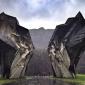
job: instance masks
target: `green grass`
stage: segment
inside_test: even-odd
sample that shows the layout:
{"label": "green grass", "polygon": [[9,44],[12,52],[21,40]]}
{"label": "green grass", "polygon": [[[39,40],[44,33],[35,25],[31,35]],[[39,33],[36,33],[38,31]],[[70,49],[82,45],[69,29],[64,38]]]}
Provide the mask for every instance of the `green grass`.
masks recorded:
{"label": "green grass", "polygon": [[64,79],[66,78],[63,79],[59,78],[59,80],[60,80],[71,83],[76,83],[80,85],[85,85],[85,74],[77,74],[76,78],[72,79]]}
{"label": "green grass", "polygon": [[0,85],[8,83],[15,82],[17,80],[11,80],[13,79],[9,80],[11,79],[0,79]]}
{"label": "green grass", "polygon": [[[75,83],[81,85],[85,85],[85,74],[77,74],[76,78],[75,79],[71,79],[59,78],[47,77],[45,78],[52,79],[60,80],[70,83]],[[19,81],[17,79],[11,80],[13,79],[0,79],[0,84],[10,83],[12,82]],[[33,77],[29,77],[26,79],[33,79]],[[44,77],[43,76],[43,78],[44,78]]]}

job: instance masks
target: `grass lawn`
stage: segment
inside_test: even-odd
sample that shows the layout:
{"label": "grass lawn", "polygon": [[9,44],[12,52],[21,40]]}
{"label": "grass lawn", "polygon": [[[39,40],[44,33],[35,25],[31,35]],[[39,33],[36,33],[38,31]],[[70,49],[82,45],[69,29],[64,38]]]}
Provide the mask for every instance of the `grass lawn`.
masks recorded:
{"label": "grass lawn", "polygon": [[[64,81],[70,83],[76,83],[81,85],[85,85],[85,74],[77,74],[77,77],[74,79],[70,79],[60,78],[56,78],[48,77],[48,79],[55,79]],[[10,79],[12,80],[6,79],[0,79],[0,85],[2,84],[9,83],[17,81],[18,80],[14,80]],[[28,79],[32,79],[34,77],[28,77]],[[43,76],[43,78],[44,78],[44,77]]]}
{"label": "grass lawn", "polygon": [[7,83],[10,83],[15,81],[16,80],[4,79],[0,79],[0,85]]}
{"label": "grass lawn", "polygon": [[85,74],[77,74],[76,78],[74,79],[60,79],[59,77],[59,80],[62,80],[66,82],[72,83],[76,83],[81,85],[85,85]]}

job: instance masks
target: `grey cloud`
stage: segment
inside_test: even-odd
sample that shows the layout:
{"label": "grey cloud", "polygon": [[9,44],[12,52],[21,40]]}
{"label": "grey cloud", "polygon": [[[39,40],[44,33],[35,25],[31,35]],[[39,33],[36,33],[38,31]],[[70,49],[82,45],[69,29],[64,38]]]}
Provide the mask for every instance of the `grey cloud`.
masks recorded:
{"label": "grey cloud", "polygon": [[[51,19],[51,18],[55,20],[55,22],[58,22],[60,19],[61,23],[63,21],[69,17],[73,16],[74,15],[79,11],[80,11],[84,14],[85,14],[84,9],[85,11],[85,7],[84,3],[85,5],[85,0],[42,0],[44,1],[39,3],[39,7],[36,7],[34,3],[33,5],[31,2],[33,0],[0,0],[0,12],[4,11],[5,12],[8,14],[9,14],[16,17],[20,20],[24,21],[25,22],[29,20],[29,21],[33,18],[42,19],[46,20],[44,19]],[[48,22],[49,24],[49,21]]]}
{"label": "grey cloud", "polygon": [[20,18],[24,18],[22,19],[26,18],[24,19],[35,17],[43,17],[44,18],[52,16],[52,14],[56,11],[62,10],[61,9],[64,3],[64,1],[67,1],[65,0],[45,0],[45,3],[43,4],[41,3],[40,7],[36,9],[35,8],[33,9],[32,10],[33,4],[30,6],[30,2],[32,1],[28,1],[28,2],[27,4],[27,0],[0,0],[1,6],[0,8],[3,12],[5,8],[5,12],[6,10],[8,14],[8,11],[15,12],[13,14],[19,17]]}

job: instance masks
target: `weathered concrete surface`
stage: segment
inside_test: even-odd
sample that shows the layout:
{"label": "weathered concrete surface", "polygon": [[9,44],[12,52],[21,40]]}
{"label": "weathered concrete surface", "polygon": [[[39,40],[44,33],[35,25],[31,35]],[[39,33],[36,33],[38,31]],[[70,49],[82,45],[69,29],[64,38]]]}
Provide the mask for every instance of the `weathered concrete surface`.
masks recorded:
{"label": "weathered concrete surface", "polygon": [[84,52],[85,42],[84,40],[85,36],[85,21],[81,13],[79,12],[75,17],[71,18],[68,19],[65,24],[64,24],[57,26],[49,43],[48,48],[49,57],[51,58],[51,61],[55,74],[56,77],[67,77],[65,78],[71,77],[75,77],[76,73],[75,70],[80,58],[81,53]]}
{"label": "weathered concrete surface", "polygon": [[34,45],[35,47],[35,48],[39,49],[37,48],[42,49],[40,48],[45,49],[43,48],[47,49],[49,41],[53,33],[54,29],[46,29],[42,27],[41,27],[37,29],[29,29],[30,34]]}
{"label": "weathered concrete surface", "polygon": [[78,63],[76,70],[77,73],[81,74],[85,74],[85,51],[82,53],[81,53],[79,62]]}
{"label": "weathered concrete surface", "polygon": [[[13,62],[11,63],[11,67],[7,67],[10,68],[10,78],[18,78],[24,76],[24,73],[28,62],[32,54],[33,48],[33,46],[29,31],[29,30],[19,25],[19,24],[16,18],[5,14],[6,13],[1,13],[0,16],[0,39],[7,44],[12,48],[14,48],[16,51],[17,52],[13,54],[14,58]],[[1,67],[3,64],[4,68],[5,68],[6,64],[1,63]],[[3,56],[2,54],[2,57],[6,57],[9,56],[7,55]],[[3,60],[6,58],[2,58],[4,59],[0,61],[6,62]],[[9,55],[10,54],[12,51],[9,51]],[[2,48],[5,49],[5,47]],[[9,61],[8,59],[7,62]],[[1,48],[0,50],[2,50]],[[4,72],[4,69],[3,70]]]}
{"label": "weathered concrete surface", "polygon": [[15,56],[14,55],[16,51],[17,50],[6,43],[1,40],[0,41],[0,77],[2,77],[9,78],[10,74],[10,71],[11,65]]}
{"label": "weathered concrete surface", "polygon": [[30,60],[29,64],[27,65],[26,74],[24,75],[29,76],[53,76],[53,72],[51,64],[47,51],[47,49],[36,49],[33,51],[33,55],[31,59]]}

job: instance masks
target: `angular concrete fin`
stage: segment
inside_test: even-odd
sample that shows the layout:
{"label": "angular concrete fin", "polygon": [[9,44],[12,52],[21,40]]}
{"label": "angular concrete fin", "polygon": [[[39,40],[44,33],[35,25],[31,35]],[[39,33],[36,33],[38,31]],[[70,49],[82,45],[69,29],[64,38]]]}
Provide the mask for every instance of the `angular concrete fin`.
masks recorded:
{"label": "angular concrete fin", "polygon": [[84,18],[81,12],[79,11],[75,17],[77,18],[84,19]]}

